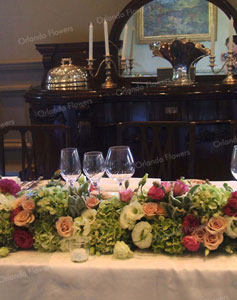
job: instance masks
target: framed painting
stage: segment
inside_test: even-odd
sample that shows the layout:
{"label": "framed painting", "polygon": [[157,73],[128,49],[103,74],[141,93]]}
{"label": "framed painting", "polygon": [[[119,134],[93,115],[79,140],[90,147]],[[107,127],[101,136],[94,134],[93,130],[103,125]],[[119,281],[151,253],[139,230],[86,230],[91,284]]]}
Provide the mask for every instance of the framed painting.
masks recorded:
{"label": "framed painting", "polygon": [[211,37],[210,34],[211,24],[214,23],[216,33],[217,23],[217,7],[205,0],[153,0],[153,1],[143,6],[137,13],[137,43],[142,44],[150,43],[160,41],[167,41],[169,40],[186,38],[192,41],[210,41]]}

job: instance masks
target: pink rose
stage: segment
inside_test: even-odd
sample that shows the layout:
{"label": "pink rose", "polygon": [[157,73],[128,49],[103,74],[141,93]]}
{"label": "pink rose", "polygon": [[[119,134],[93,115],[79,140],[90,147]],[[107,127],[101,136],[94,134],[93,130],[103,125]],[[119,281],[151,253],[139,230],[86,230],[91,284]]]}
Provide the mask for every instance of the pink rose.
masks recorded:
{"label": "pink rose", "polygon": [[173,186],[171,182],[163,182],[162,181],[161,186],[163,186],[164,189],[166,194],[167,194],[171,191]]}
{"label": "pink rose", "polygon": [[73,233],[73,221],[72,217],[68,216],[66,217],[60,217],[56,223],[56,228],[59,235],[63,237],[70,237]]}
{"label": "pink rose", "polygon": [[129,189],[119,192],[120,200],[123,202],[128,203],[131,199],[133,195],[133,191],[130,189]]}
{"label": "pink rose", "polygon": [[91,208],[91,209],[96,207],[100,202],[101,201],[97,198],[92,196],[93,197],[87,197],[86,200],[86,204],[87,208]]}
{"label": "pink rose", "polygon": [[176,196],[180,196],[186,193],[186,191],[187,193],[189,189],[188,185],[187,185],[181,181],[179,180],[177,180],[174,185],[173,192],[175,197]]}
{"label": "pink rose", "polygon": [[158,201],[163,199],[165,196],[165,194],[162,188],[161,187],[157,187],[153,185],[149,190],[148,192],[148,196],[155,200],[159,200]]}
{"label": "pink rose", "polygon": [[210,234],[212,233],[208,232],[208,230],[204,236],[204,238],[203,245],[210,250],[216,250],[223,241],[224,237],[223,238],[223,233]]}
{"label": "pink rose", "polygon": [[183,243],[184,247],[190,251],[194,252],[198,251],[199,247],[200,247],[200,243],[196,240],[194,236],[185,236],[182,240],[182,245]]}
{"label": "pink rose", "polygon": [[145,216],[151,217],[156,216],[158,208],[158,207],[157,203],[149,202],[148,203],[144,203],[143,206],[143,213],[144,211]]}

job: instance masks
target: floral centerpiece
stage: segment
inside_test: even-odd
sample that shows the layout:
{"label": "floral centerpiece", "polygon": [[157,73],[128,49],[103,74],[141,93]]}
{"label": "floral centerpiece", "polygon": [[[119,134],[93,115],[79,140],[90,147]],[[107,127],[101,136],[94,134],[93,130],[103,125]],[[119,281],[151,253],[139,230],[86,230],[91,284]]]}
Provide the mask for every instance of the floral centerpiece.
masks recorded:
{"label": "floral centerpiece", "polygon": [[143,190],[147,179],[147,174],[141,180],[135,190],[128,189],[130,184],[126,181],[126,189],[118,194],[112,195],[91,190],[84,176],[79,179],[79,188],[65,187],[58,181],[52,181],[46,186],[35,190],[23,192],[14,181],[6,179],[0,181],[0,256],[6,256],[9,251],[15,251],[19,249],[34,249],[47,252],[60,251],[69,251],[70,243],[79,239],[89,239],[90,247],[90,254],[113,254],[118,258],[125,258],[132,257],[133,251],[138,248],[150,250],[156,253],[164,253],[178,255],[186,253],[200,252],[206,255],[215,251],[224,251],[231,254],[237,251],[237,192],[233,192],[225,183],[221,189],[207,182],[198,184],[189,181],[181,180],[170,182],[153,183],[149,190]]}

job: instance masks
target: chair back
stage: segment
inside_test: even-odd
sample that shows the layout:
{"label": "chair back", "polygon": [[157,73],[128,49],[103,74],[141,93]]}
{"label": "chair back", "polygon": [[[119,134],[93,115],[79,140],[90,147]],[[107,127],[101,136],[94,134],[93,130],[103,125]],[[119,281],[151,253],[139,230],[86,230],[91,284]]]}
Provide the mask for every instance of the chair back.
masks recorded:
{"label": "chair back", "polygon": [[4,176],[6,172],[5,149],[4,140],[9,132],[19,132],[21,139],[21,165],[20,176],[22,180],[31,180],[42,176],[46,179],[50,178],[53,174],[55,170],[59,168],[60,148],[69,147],[71,142],[70,133],[70,128],[62,124],[54,125],[55,124],[49,125],[14,126],[10,126],[0,129],[0,174]]}
{"label": "chair back", "polygon": [[145,172],[149,173],[150,177],[159,177],[163,180],[174,180],[180,177],[181,175],[189,178],[193,176],[194,158],[194,137],[195,129],[193,125],[188,122],[164,121],[151,121],[149,122],[129,122],[119,123],[117,126],[117,144],[125,144],[130,146],[135,159],[136,169],[135,176],[142,176]]}

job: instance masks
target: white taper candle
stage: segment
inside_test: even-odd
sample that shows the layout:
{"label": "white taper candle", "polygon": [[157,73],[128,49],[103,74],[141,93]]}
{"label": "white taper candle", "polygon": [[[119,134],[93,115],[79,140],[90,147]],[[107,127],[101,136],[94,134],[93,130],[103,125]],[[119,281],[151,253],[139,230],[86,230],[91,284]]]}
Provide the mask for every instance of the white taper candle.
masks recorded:
{"label": "white taper candle", "polygon": [[215,56],[215,25],[213,22],[211,25],[211,56]]}
{"label": "white taper candle", "polygon": [[135,29],[133,26],[131,38],[130,54],[130,59],[133,59],[133,49],[134,43],[133,45],[134,41],[134,33]]}
{"label": "white taper candle", "polygon": [[232,52],[233,44],[233,18],[231,17],[229,24],[229,50],[228,48],[229,52]]}
{"label": "white taper candle", "polygon": [[123,42],[122,55],[122,60],[126,59],[126,54],[127,42],[128,26],[126,23],[124,30]]}
{"label": "white taper candle", "polygon": [[104,30],[105,46],[105,55],[108,56],[110,55],[109,46],[108,31],[108,25],[106,19],[104,21]]}
{"label": "white taper candle", "polygon": [[94,24],[90,23],[89,28],[89,60],[92,60],[93,58],[93,25]]}

